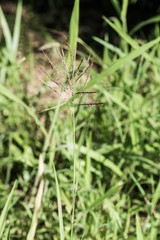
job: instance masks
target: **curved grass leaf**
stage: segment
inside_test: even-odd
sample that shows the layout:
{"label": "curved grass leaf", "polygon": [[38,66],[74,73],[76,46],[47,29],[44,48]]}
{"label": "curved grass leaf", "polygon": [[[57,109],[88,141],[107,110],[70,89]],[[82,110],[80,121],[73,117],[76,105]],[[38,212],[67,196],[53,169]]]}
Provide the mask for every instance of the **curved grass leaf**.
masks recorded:
{"label": "curved grass leaf", "polygon": [[90,211],[92,210],[102,203],[106,198],[110,198],[113,194],[117,193],[117,191],[119,191],[121,187],[122,187],[124,183],[122,183],[117,186],[115,186],[111,188],[104,194],[92,203],[86,210],[86,211]]}
{"label": "curved grass leaf", "polygon": [[5,96],[11,100],[21,105],[26,109],[28,113],[34,120],[37,126],[40,128],[44,135],[47,135],[47,133],[45,129],[42,125],[41,123],[31,108],[26,105],[23,101],[10,91],[4,86],[1,83],[0,86],[0,94],[4,95]]}
{"label": "curved grass leaf", "polygon": [[[122,38],[123,39],[134,48],[137,49],[140,47],[137,42],[133,39],[119,27],[115,24],[110,21],[110,20],[103,16],[103,19],[118,33]],[[159,59],[155,59],[148,54],[144,52],[146,51],[146,50],[143,52],[140,53],[143,54],[145,58],[152,62],[156,64],[158,64],[159,67],[160,63],[158,60]]]}
{"label": "curved grass leaf", "polygon": [[144,21],[143,21],[137,25],[130,31],[129,35],[132,35],[139,30],[145,26],[151,24],[155,23],[160,22],[160,16],[157,16],[153,17]]}
{"label": "curved grass leaf", "polygon": [[78,38],[78,43],[80,43],[85,49],[93,58],[95,63],[102,65],[103,65],[103,61],[102,60],[94,50],[80,38]]}
{"label": "curved grass leaf", "polygon": [[13,197],[14,192],[17,186],[17,180],[16,180],[12,189],[10,193],[6,203],[2,211],[0,218],[0,240],[2,237],[2,235],[5,227],[7,214],[10,206],[10,203]]}
{"label": "curved grass leaf", "polygon": [[110,102],[113,102],[117,105],[122,109],[126,111],[127,113],[129,110],[128,106],[125,105],[127,104],[125,104],[121,101],[122,100],[117,97],[113,95],[115,94],[112,94],[112,93],[105,91],[102,87],[101,90],[104,94],[104,96],[108,99],[112,101]]}
{"label": "curved grass leaf", "polygon": [[104,16],[103,15],[103,19],[107,22],[107,24],[115,30],[118,34],[120,36],[128,43],[134,48],[140,47],[139,46],[134,39],[133,39],[126,33],[122,31],[122,29],[113,23],[108,19]]}
{"label": "curved grass leaf", "polygon": [[102,45],[108,49],[115,53],[121,57],[124,57],[126,54],[123,52],[117,47],[101,39],[97,37],[94,36],[92,37],[93,39],[94,40]]}
{"label": "curved grass leaf", "polygon": [[124,176],[123,175],[123,172],[119,169],[120,168],[113,163],[113,162],[108,159],[107,159],[101,154],[91,149],[87,150],[87,148],[83,146],[80,147],[80,152],[84,154],[87,154],[88,152],[89,157],[90,157],[94,160],[95,160],[100,163],[106,167],[110,169],[116,174],[120,177]]}
{"label": "curved grass leaf", "polygon": [[149,42],[135,50],[134,50],[126,56],[120,59],[119,59],[115,62],[108,68],[105,70],[100,74],[91,79],[84,90],[85,92],[88,88],[89,90],[93,85],[97,83],[101,80],[105,78],[107,80],[108,80],[107,77],[108,75],[113,73],[119,69],[126,64],[127,64],[134,59],[140,56],[141,55],[160,41],[160,37],[159,37],[154,40]]}

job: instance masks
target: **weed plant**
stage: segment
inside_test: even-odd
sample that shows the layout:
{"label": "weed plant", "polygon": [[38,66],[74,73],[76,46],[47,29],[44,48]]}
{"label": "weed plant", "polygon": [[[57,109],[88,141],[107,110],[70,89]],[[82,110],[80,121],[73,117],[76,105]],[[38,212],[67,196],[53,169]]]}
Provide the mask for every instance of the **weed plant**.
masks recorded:
{"label": "weed plant", "polygon": [[[22,81],[26,76],[22,63],[17,60],[17,53],[20,33],[21,13],[21,1],[18,5],[15,27],[11,35],[4,13],[0,9],[0,15],[4,42],[1,38],[0,77],[0,107],[1,113],[0,130],[0,151],[1,155],[0,168],[0,208],[2,209],[0,217],[0,239],[6,239],[48,240],[71,239],[98,239],[112,240],[127,239],[131,240],[138,239],[160,239],[160,233],[159,227],[160,221],[159,207],[160,189],[159,174],[160,170],[159,157],[160,118],[159,105],[160,77],[159,18],[155,17],[139,24],[128,33],[127,26],[127,15],[128,1],[123,0],[122,5],[117,1],[113,1],[119,18],[110,19],[103,17],[104,21],[119,35],[119,45],[115,46],[108,42],[107,32],[103,40],[94,35],[93,40],[104,47],[103,57],[101,57],[78,37],[79,1],[75,0],[74,6],[71,18],[69,34],[69,48],[63,68],[68,68],[65,76],[68,81],[69,88],[63,88],[63,82],[58,82],[47,72],[49,79],[54,81],[60,91],[51,85],[51,87],[64,97],[64,102],[52,102],[47,104],[44,100],[40,110],[51,108],[51,110],[39,113],[37,107],[42,92],[50,90],[43,84],[34,100],[25,96]],[[74,60],[77,43],[81,43],[88,54],[101,69],[99,74],[95,67],[91,68],[92,62],[86,61],[82,70],[86,67],[86,75],[81,76],[82,86],[77,90],[73,91],[70,81],[75,82],[81,74],[74,76],[75,65],[79,66],[77,70],[80,70],[79,60]],[[73,102],[78,104],[79,94],[74,93],[96,91],[98,102],[106,104],[92,108],[81,105],[73,106]],[[143,32],[143,25],[153,24],[153,36],[148,36],[150,40],[140,39],[136,36],[137,31]],[[65,59],[58,49],[62,63]],[[41,80],[49,85],[46,78]],[[82,59],[88,59],[83,53]],[[85,94],[84,98],[82,104],[86,103]],[[66,90],[67,97],[63,95]],[[14,51],[10,51],[14,45]],[[50,48],[51,52],[56,50]],[[14,70],[14,74],[10,73]]]}

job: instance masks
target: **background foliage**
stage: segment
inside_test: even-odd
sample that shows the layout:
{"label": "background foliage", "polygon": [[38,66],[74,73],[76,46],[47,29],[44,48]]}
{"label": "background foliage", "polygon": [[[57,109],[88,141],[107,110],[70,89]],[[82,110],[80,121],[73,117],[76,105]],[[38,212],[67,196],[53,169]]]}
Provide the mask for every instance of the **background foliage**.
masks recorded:
{"label": "background foliage", "polygon": [[[0,12],[0,129],[0,208],[2,209],[0,219],[0,238],[5,239],[109,239],[159,239],[160,235],[159,225],[160,221],[159,207],[160,189],[159,175],[160,171],[160,153],[159,149],[160,137],[160,98],[160,72],[159,24],[160,18],[159,13],[160,7],[152,2],[141,1],[113,0],[106,4],[100,1],[94,5],[89,1],[79,1],[74,2],[64,1],[43,1],[11,2],[2,2]],[[95,91],[97,95],[86,95],[81,99],[82,103],[104,102],[102,106],[94,107],[77,106],[73,111],[70,101],[66,104],[51,111],[40,112],[46,109],[60,104],[59,100],[54,93],[36,78],[49,82],[46,73],[51,74],[50,65],[41,50],[45,52],[57,68],[63,71],[64,66],[56,51],[64,47],[68,66],[71,66],[66,45],[68,35],[72,54],[77,44],[77,56],[76,65],[80,64],[80,59],[84,58],[84,68],[89,54],[94,62],[90,80],[84,91]],[[86,13],[87,5],[91,7]],[[136,13],[138,7],[140,14]],[[75,101],[79,100],[78,94]]]}

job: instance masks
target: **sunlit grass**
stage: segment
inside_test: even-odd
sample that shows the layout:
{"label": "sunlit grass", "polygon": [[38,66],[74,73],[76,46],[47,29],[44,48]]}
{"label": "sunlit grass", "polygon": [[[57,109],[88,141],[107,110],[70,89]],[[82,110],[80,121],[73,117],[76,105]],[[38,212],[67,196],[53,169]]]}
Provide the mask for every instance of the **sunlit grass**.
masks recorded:
{"label": "sunlit grass", "polygon": [[[22,63],[17,60],[17,53],[19,40],[20,26],[21,2],[18,6],[16,21],[13,35],[10,31],[4,14],[0,10],[0,15],[3,22],[2,30],[6,43],[1,45],[4,50],[0,54],[0,75],[2,80],[0,84],[0,106],[1,112],[0,131],[0,151],[1,155],[0,168],[0,208],[3,209],[0,216],[0,234],[3,239],[36,239],[40,240],[61,239],[104,239],[108,240],[115,239],[159,239],[160,235],[159,225],[160,221],[159,209],[160,187],[159,175],[160,169],[159,157],[160,115],[160,61],[158,16],[135,26],[131,32],[133,36],[128,34],[126,17],[128,5],[128,1],[123,1],[122,8],[117,1],[112,1],[120,18],[112,21],[103,16],[104,21],[119,35],[119,45],[115,46],[107,41],[107,33],[104,40],[97,37],[92,38],[103,47],[103,58],[101,57],[78,37],[78,21],[74,32],[73,18],[78,18],[79,10],[79,1],[75,1],[70,28],[70,45],[72,54],[78,41],[82,44],[87,53],[84,60],[89,53],[94,61],[100,68],[100,73],[93,67],[90,80],[83,91],[96,90],[98,102],[105,102],[102,106],[86,107],[82,105],[74,107],[74,115],[71,115],[69,104],[41,113],[37,112],[37,107],[42,110],[60,104],[57,98],[48,104],[43,97],[43,106],[38,106],[42,92],[49,90],[45,85],[41,86],[35,99],[30,99],[25,93],[26,89],[22,83],[23,79],[23,70]],[[138,39],[134,37],[134,32],[140,30],[144,25],[153,23],[155,37],[148,41],[141,38],[141,45]],[[19,186],[14,185],[13,189],[11,188],[16,179]],[[67,63],[71,68],[71,63],[68,56]],[[50,50],[50,55],[54,52],[55,48]],[[8,50],[13,46],[13,52]],[[75,64],[79,65],[79,59]],[[10,52],[11,57],[7,57]]]}

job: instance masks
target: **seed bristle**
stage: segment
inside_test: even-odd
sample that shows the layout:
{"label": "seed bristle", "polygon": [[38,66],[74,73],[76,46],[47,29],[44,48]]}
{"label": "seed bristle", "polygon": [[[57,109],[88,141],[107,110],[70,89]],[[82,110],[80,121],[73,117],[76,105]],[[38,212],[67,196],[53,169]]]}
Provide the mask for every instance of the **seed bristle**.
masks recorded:
{"label": "seed bristle", "polygon": [[99,106],[104,104],[106,103],[86,103],[82,104],[73,104],[76,106]]}
{"label": "seed bristle", "polygon": [[[93,60],[90,64],[90,60],[91,56],[89,55],[87,59],[86,63],[81,73],[80,74],[80,69],[82,65],[83,61],[83,59],[82,58],[77,68],[76,70],[76,49],[74,50],[74,54],[72,54],[72,51],[70,46],[68,42],[67,44],[68,48],[72,66],[71,67],[71,72],[69,72],[69,69],[67,65],[65,55],[63,50],[62,48],[61,53],[58,49],[56,50],[64,66],[64,69],[67,76],[67,79],[65,76],[65,74],[54,64],[53,63],[44,51],[43,52],[50,65],[54,75],[53,79],[47,72],[47,71],[41,69],[48,77],[51,81],[55,83],[61,90],[61,93],[60,93],[47,83],[37,77],[39,80],[47,86],[58,95],[62,97],[63,99],[65,93],[69,96],[64,98],[69,100],[66,101],[68,101],[73,97],[77,95],[85,95],[94,94],[97,92],[93,91],[83,91],[87,84],[89,79],[90,79],[91,72],[93,65]],[[87,73],[86,79],[85,80],[80,91],[79,92],[75,92],[75,90],[82,77],[82,76]],[[99,106],[105,104],[103,103],[97,102],[99,103],[92,103],[72,104],[75,106]],[[65,78],[67,81],[68,87],[67,87],[65,83],[64,84]]]}

